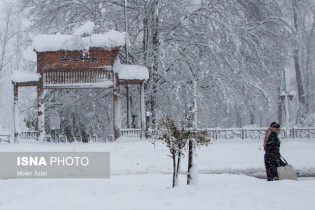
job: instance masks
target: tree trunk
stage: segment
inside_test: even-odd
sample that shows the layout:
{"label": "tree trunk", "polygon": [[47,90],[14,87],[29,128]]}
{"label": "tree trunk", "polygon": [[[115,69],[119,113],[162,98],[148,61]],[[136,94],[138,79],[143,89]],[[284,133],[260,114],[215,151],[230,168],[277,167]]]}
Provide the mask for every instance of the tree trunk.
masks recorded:
{"label": "tree trunk", "polygon": [[147,65],[148,57],[148,41],[149,35],[148,30],[149,32],[148,23],[148,14],[147,9],[148,11],[147,5],[145,9],[144,13],[145,12],[143,20],[143,63],[145,66],[149,66]]}
{"label": "tree trunk", "polygon": [[306,98],[305,111],[307,113],[311,113],[315,112],[315,107],[313,102],[315,101],[315,84],[314,86],[315,80],[314,74],[315,70],[315,37],[315,29],[314,31],[315,25],[315,18],[313,21],[312,28],[308,37],[307,52],[306,66],[305,77]]}
{"label": "tree trunk", "polygon": [[303,74],[299,59],[299,50],[294,50],[294,61],[297,85],[298,98],[299,104],[297,120],[298,121],[305,116],[305,103],[306,101],[304,83]]}
{"label": "tree trunk", "polygon": [[178,176],[180,169],[181,154],[180,150],[178,153],[177,161],[176,176],[176,185],[178,185],[178,182],[177,184],[178,180]]}
{"label": "tree trunk", "polygon": [[250,125],[254,125],[255,123],[255,113],[253,109],[255,108],[251,107],[250,108],[249,113],[250,121]]}
{"label": "tree trunk", "polygon": [[158,30],[159,24],[159,0],[156,0],[154,12],[153,16],[154,18],[154,24],[152,41],[153,43],[153,66],[152,68],[153,72],[151,76],[152,76],[152,83],[153,81],[152,87],[152,91],[150,103],[151,103],[152,123],[155,124],[156,122],[156,112],[155,114],[156,104],[157,85],[158,79],[156,73],[158,71],[159,53],[159,34]]}
{"label": "tree trunk", "polygon": [[[38,125],[38,129],[39,135],[38,140],[42,142],[44,141],[45,133],[45,114],[44,95],[45,91],[44,90],[43,77],[40,77],[39,82],[39,83],[37,86],[37,111]],[[38,70],[37,70],[39,74],[43,74],[42,73],[43,70],[41,68],[37,67]]]}
{"label": "tree trunk", "polygon": [[[297,121],[304,117],[305,113],[305,101],[306,103],[305,94],[305,89],[304,84],[303,71],[300,59],[300,53],[298,47],[298,45],[294,51],[293,50],[293,55],[295,71],[296,75],[295,73],[297,83],[297,87],[299,106],[299,110],[297,118]],[[298,32],[300,28],[299,23],[298,4],[297,0],[293,0],[293,5],[294,15],[293,20],[294,18],[294,27],[296,32]]]}
{"label": "tree trunk", "polygon": [[173,180],[172,187],[174,188],[175,187],[177,183],[176,176],[176,167],[177,169],[176,164],[176,158],[175,154],[172,154],[173,166]]}
{"label": "tree trunk", "polygon": [[188,145],[189,149],[188,154],[188,168],[187,181],[187,185],[190,185],[193,178],[192,179],[191,173],[191,169],[193,165],[193,144],[192,140],[189,140],[189,144]]}
{"label": "tree trunk", "polygon": [[[283,104],[281,99],[278,99],[278,121],[280,125],[282,124],[282,120],[283,116],[282,117],[283,113],[282,115],[283,111]],[[278,93],[280,93],[280,88],[279,86]]]}
{"label": "tree trunk", "polygon": [[242,126],[242,120],[239,108],[236,107],[236,127],[241,128]]}

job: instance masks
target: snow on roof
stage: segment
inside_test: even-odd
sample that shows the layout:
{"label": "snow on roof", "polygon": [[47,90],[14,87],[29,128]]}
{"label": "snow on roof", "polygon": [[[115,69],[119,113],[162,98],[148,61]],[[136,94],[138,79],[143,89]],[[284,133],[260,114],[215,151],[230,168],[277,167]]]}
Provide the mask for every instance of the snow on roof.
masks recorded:
{"label": "snow on roof", "polygon": [[122,64],[119,66],[118,75],[119,79],[124,80],[145,80],[149,79],[149,73],[147,68],[143,66],[137,65],[132,65]]}
{"label": "snow on roof", "polygon": [[149,72],[147,68],[143,66],[138,65],[134,65],[122,64],[120,63],[119,59],[117,59],[114,64],[114,72],[118,73],[118,78],[121,80],[145,80],[149,79]]}
{"label": "snow on roof", "polygon": [[14,71],[12,75],[11,80],[13,82],[30,82],[39,81],[40,75],[36,73],[29,72],[23,71]]}
{"label": "snow on roof", "polygon": [[[90,36],[82,37],[79,33],[90,33],[92,29],[84,28],[83,29],[75,32],[75,35],[67,35],[58,33],[53,35],[38,35],[34,37],[32,45],[33,49],[38,52],[40,52],[66,50],[72,51],[73,50],[88,50],[93,47],[98,47],[108,49],[124,46],[125,42],[125,34],[114,30],[110,30],[109,32],[102,34],[91,34]],[[93,26],[88,26],[91,27]]]}

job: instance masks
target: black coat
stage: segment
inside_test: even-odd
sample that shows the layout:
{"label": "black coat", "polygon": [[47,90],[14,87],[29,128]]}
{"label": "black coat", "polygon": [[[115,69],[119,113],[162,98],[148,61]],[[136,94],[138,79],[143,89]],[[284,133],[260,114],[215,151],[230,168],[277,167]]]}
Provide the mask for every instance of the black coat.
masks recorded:
{"label": "black coat", "polygon": [[278,137],[276,133],[275,132],[271,132],[271,133],[268,137],[268,139],[266,143],[266,147],[265,149],[266,153],[271,153],[275,155],[279,154],[280,142]]}
{"label": "black coat", "polygon": [[270,181],[274,179],[274,177],[278,177],[277,168],[277,167],[281,165],[280,152],[280,142],[278,137],[276,133],[275,132],[271,132],[271,133],[268,137],[265,147],[265,153],[264,158],[267,176],[267,180]]}

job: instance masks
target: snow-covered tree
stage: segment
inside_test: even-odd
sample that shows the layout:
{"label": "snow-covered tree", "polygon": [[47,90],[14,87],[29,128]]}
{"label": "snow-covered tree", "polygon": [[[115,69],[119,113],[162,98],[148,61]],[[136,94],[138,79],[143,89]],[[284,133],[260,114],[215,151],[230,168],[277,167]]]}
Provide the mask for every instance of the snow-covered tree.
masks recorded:
{"label": "snow-covered tree", "polygon": [[22,54],[24,38],[23,33],[23,19],[21,14],[17,11],[18,5],[16,0],[4,0],[0,2],[0,114],[2,117],[0,121],[0,127],[4,126],[6,130],[10,130],[13,119],[12,115],[12,106],[11,102],[13,97],[11,79],[10,81],[11,74],[14,70],[18,70],[21,66]]}
{"label": "snow-covered tree", "polygon": [[[305,107],[304,118],[312,112],[312,94],[314,90],[314,74],[312,68],[312,56],[315,42],[312,37],[314,17],[313,0],[292,0],[289,5],[285,0],[248,1],[244,0],[231,1],[211,0],[190,1],[186,0],[128,0],[127,15],[129,48],[128,52],[129,62],[144,65],[150,70],[150,78],[145,87],[147,110],[152,113],[152,121],[156,122],[160,117],[171,113],[179,119],[182,114],[182,110],[188,110],[188,104],[192,102],[191,96],[193,87],[193,81],[197,81],[200,127],[221,127],[242,126],[260,122],[260,126],[265,126],[271,117],[281,112],[282,103],[277,99],[283,84],[282,71],[287,67],[294,67],[296,73],[297,95],[301,105],[291,108],[296,112],[301,107]],[[30,29],[33,33],[72,33],[74,28],[86,21],[94,22],[96,32],[103,32],[112,28],[121,31],[125,31],[124,6],[124,1],[98,0],[93,1],[85,0],[69,0],[65,1],[53,0],[20,0],[20,7],[28,16],[31,22]],[[69,94],[70,97],[59,98],[66,103],[77,100],[75,94]],[[73,113],[76,119],[82,114],[79,107]],[[120,60],[125,61],[125,51],[121,49]],[[298,50],[298,56],[292,56],[293,48]],[[109,106],[103,113],[111,113]],[[295,67],[290,64],[295,59],[296,63]],[[128,95],[124,89],[121,95]],[[77,93],[83,97],[85,93]],[[132,101],[136,100],[133,96]]]}
{"label": "snow-covered tree", "polygon": [[[192,127],[186,124],[190,122],[188,114],[180,124],[176,123],[174,119],[169,116],[166,116],[160,119],[158,124],[150,128],[147,136],[155,141],[158,140],[165,142],[167,147],[169,148],[170,156],[172,159],[173,172],[172,187],[178,186],[178,175],[180,170],[181,160],[184,153],[183,149],[187,146],[188,142],[193,143],[195,148],[199,145],[209,144],[210,140],[208,134],[206,130],[199,130],[191,128]],[[192,161],[188,167],[188,175],[187,179],[188,179],[187,183],[189,184],[191,179],[193,179],[192,175],[189,173],[192,165]]]}
{"label": "snow-covered tree", "polygon": [[295,77],[296,81],[297,99],[298,103],[297,110],[297,118],[296,116],[297,123],[303,124],[307,116],[315,112],[314,103],[313,104],[314,98],[315,86],[313,85],[315,81],[314,70],[314,59],[315,41],[314,37],[315,23],[315,13],[314,9],[315,3],[313,0],[292,0],[291,3],[290,12],[288,15],[291,19],[293,23],[294,31],[294,36],[295,42],[293,46],[292,53],[294,64]]}

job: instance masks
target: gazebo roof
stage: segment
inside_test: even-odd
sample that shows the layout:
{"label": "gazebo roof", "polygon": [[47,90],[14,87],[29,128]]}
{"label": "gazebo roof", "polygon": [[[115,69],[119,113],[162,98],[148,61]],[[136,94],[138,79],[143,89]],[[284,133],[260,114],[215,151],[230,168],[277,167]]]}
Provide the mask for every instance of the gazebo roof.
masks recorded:
{"label": "gazebo roof", "polygon": [[18,83],[33,82],[38,82],[40,78],[40,74],[31,72],[23,71],[17,70],[19,71],[14,71],[11,77],[11,81],[14,82]]}
{"label": "gazebo roof", "polygon": [[123,64],[120,63],[119,59],[117,59],[114,64],[114,69],[113,67],[114,72],[118,74],[118,79],[123,82],[124,81],[141,81],[141,82],[149,79],[149,72],[147,68],[143,66],[139,65],[135,65]]}

